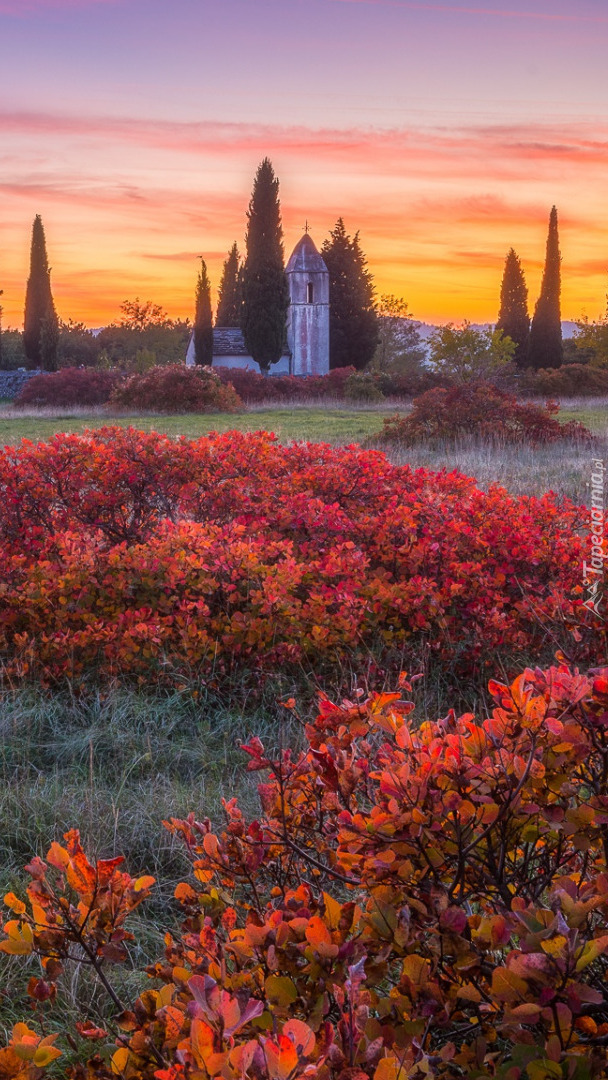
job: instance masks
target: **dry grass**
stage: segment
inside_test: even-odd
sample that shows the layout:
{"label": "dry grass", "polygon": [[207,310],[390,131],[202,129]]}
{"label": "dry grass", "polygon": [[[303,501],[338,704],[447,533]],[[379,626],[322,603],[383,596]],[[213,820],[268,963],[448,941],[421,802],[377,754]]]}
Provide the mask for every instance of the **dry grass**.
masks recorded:
{"label": "dry grass", "polygon": [[590,479],[594,457],[599,456],[608,461],[608,442],[602,447],[592,450],[585,446],[568,442],[540,448],[504,446],[500,447],[494,444],[471,443],[431,448],[425,446],[407,447],[393,447],[386,450],[388,458],[395,463],[437,470],[457,471],[475,479],[479,487],[486,491],[491,484],[498,484],[514,495],[540,495],[552,491],[581,505],[588,505],[590,498]]}

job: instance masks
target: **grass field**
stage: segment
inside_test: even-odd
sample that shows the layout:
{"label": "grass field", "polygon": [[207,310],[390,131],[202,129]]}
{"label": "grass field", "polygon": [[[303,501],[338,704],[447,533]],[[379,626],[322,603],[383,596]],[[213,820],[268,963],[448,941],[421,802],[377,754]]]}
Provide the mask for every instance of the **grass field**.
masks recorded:
{"label": "grass field", "polygon": [[13,444],[24,438],[35,441],[48,438],[56,432],[77,432],[106,425],[132,426],[145,431],[155,431],[173,436],[182,435],[193,438],[215,431],[221,432],[237,429],[243,431],[265,430],[274,432],[281,441],[302,440],[340,443],[357,442],[380,431],[384,417],[394,414],[396,408],[373,408],[365,409],[288,407],[290,408],[257,408],[238,414],[221,413],[200,415],[152,416],[138,415],[111,417],[102,411],[62,410],[53,416],[45,409],[16,415],[11,409],[0,410],[0,445]]}

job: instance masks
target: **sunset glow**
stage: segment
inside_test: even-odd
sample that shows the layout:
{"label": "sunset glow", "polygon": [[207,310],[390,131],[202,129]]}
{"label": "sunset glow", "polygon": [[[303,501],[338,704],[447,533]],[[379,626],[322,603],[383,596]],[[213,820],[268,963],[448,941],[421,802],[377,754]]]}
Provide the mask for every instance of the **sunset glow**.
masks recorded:
{"label": "sunset glow", "polygon": [[532,308],[539,288],[550,207],[558,206],[563,267],[562,317],[597,316],[605,309],[608,286],[608,83],[605,77],[608,19],[604,0],[522,0],[521,11],[509,4],[375,0],[179,0],[0,0],[2,40],[0,263],[4,326],[22,326],[32,218],[40,212],[45,226],[54,297],[60,316],[99,326],[117,318],[121,301],[137,296],[162,304],[172,316],[192,316],[198,256],[203,255],[216,289],[224,257],[235,239],[244,250],[245,216],[256,166],[269,155],[279,179],[287,255],[296,242],[307,219],[318,247],[341,215],[350,233],[358,230],[378,291],[403,295],[417,319],[494,321],[505,255],[512,245],[523,260]]}

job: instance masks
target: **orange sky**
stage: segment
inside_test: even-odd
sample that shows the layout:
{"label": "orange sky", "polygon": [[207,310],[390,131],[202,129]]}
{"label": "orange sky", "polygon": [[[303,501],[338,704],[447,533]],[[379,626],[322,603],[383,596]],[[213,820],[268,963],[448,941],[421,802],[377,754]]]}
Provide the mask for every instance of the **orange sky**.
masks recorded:
{"label": "orange sky", "polygon": [[[97,327],[117,318],[121,301],[137,296],[159,303],[173,316],[192,316],[198,255],[204,255],[216,290],[223,260],[234,239],[244,250],[245,216],[256,166],[268,154],[279,177],[287,257],[307,219],[318,247],[341,215],[349,232],[358,230],[378,291],[405,297],[414,316],[425,321],[495,321],[505,253],[512,245],[522,259],[533,309],[540,282],[550,207],[557,204],[563,260],[562,317],[597,316],[605,310],[608,285],[608,98],[596,64],[608,45],[608,20],[597,0],[574,4],[538,1],[533,10],[510,12],[493,3],[477,6],[373,0],[309,0],[333,40],[320,40],[304,21],[306,5],[295,0],[260,0],[258,30],[273,10],[281,10],[290,29],[305,37],[300,57],[293,57],[293,39],[277,37],[273,76],[253,70],[229,15],[253,11],[245,0],[227,0],[221,10],[201,0],[218,41],[234,39],[235,51],[221,58],[235,79],[217,75],[217,58],[210,54],[218,86],[192,63],[185,76],[179,63],[186,17],[201,9],[191,0],[177,0],[171,20],[157,0],[147,3],[148,25],[134,23],[144,10],[140,0],[29,0],[27,9],[0,0],[0,30],[8,44],[33,39],[41,56],[35,79],[19,81],[8,66],[0,116],[0,274],[5,326],[21,326],[32,220],[40,212],[45,226],[55,302],[60,315]],[[551,71],[545,57],[548,39],[561,66],[554,87],[538,79]],[[370,71],[359,65],[365,44]],[[512,86],[504,82],[510,69],[518,76]]]}

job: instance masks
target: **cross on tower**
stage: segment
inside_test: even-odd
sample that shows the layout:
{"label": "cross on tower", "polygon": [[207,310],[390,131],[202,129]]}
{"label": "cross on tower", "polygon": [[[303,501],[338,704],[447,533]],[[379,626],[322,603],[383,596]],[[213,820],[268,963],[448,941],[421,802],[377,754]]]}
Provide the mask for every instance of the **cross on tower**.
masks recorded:
{"label": "cross on tower", "polygon": [[308,234],[310,230],[309,225],[307,220],[306,219],[304,230],[305,233]]}

